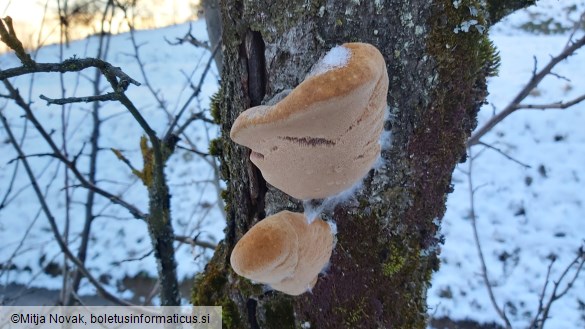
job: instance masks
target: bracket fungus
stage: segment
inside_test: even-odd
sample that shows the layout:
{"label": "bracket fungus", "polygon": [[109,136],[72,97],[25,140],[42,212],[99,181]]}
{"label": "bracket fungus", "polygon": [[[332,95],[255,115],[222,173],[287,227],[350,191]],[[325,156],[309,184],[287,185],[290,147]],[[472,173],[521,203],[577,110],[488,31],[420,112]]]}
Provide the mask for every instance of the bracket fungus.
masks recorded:
{"label": "bracket fungus", "polygon": [[273,289],[278,290],[290,295],[299,295],[309,290],[315,285],[319,273],[327,264],[331,256],[333,245],[333,233],[329,225],[324,220],[316,219],[309,224],[304,214],[283,211],[264,219],[251,228],[237,243],[230,257],[230,262],[234,271],[238,274],[254,281],[270,285]]}
{"label": "bracket fungus", "polygon": [[382,54],[373,45],[362,43],[347,43],[334,48],[316,64],[306,79],[276,104],[256,106],[242,112],[233,125],[230,134],[233,141],[252,150],[250,159],[261,171],[266,181],[291,196],[303,200],[324,198],[340,193],[353,185],[366,175],[380,154],[379,140],[381,135],[388,88],[388,75]]}

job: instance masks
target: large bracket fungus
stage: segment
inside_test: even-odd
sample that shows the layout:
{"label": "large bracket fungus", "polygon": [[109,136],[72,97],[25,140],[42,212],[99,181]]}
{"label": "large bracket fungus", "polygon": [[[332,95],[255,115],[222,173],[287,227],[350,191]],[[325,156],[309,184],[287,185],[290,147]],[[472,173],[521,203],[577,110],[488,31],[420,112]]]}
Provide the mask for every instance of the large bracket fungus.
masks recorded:
{"label": "large bracket fungus", "polygon": [[257,106],[242,112],[230,130],[232,140],[251,149],[250,159],[261,171],[266,181],[293,197],[304,200],[325,198],[346,190],[366,175],[380,154],[379,138],[382,131],[388,84],[388,78],[385,62],[380,52],[373,45],[362,43],[347,43],[333,49],[317,63],[305,80],[276,104]]}
{"label": "large bracket fungus", "polygon": [[[382,131],[388,85],[388,77],[383,56],[374,46],[363,43],[348,43],[334,48],[317,63],[303,82],[283,98],[270,105],[257,106],[244,111],[236,120],[230,132],[232,140],[251,149],[250,159],[261,171],[266,181],[291,196],[302,200],[327,198],[348,189],[365,176],[380,155],[379,139]],[[232,252],[230,261],[235,272],[254,281],[267,284],[275,289],[291,295],[299,295],[312,288],[316,282],[318,274],[328,262],[332,252],[334,233],[328,224],[320,219],[306,218],[303,214],[284,211],[261,220],[240,239]]]}
{"label": "large bracket fungus", "polygon": [[319,272],[327,265],[333,249],[333,233],[330,226],[325,222],[319,219],[315,219],[309,224],[304,214],[283,211],[264,219],[251,228],[238,242],[231,255],[230,261],[233,269],[238,274],[254,281],[270,285],[272,288],[291,295],[299,295],[309,290],[315,285]]}

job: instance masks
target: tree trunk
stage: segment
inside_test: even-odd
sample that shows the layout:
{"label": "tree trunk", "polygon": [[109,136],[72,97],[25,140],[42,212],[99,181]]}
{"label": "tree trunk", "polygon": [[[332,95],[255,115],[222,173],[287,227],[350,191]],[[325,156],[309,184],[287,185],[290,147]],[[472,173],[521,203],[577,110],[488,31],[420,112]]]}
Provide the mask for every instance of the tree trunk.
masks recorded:
{"label": "tree trunk", "polygon": [[[481,1],[466,1],[457,5],[451,0],[310,1],[302,0],[223,0],[222,5],[224,56],[224,68],[218,106],[223,135],[216,144],[222,163],[222,174],[228,185],[225,195],[227,219],[226,235],[204,273],[197,277],[193,298],[194,305],[223,305],[223,328],[426,328],[426,292],[433,271],[438,269],[441,238],[438,227],[445,210],[446,195],[451,191],[450,178],[456,163],[465,158],[465,142],[476,123],[476,113],[486,97],[486,75],[492,71],[497,56],[487,37],[488,9],[479,7]],[[337,242],[327,274],[319,280],[311,293],[290,297],[264,289],[237,275],[230,269],[229,256],[235,244],[247,230],[264,217],[282,210],[303,211],[301,203],[267,184],[256,167],[249,160],[249,150],[233,143],[229,138],[229,131],[236,117],[247,108],[263,103],[279,92],[299,84],[316,61],[333,46],[354,41],[372,43],[385,57],[390,80],[388,100],[390,114],[384,128],[392,133],[391,146],[382,151],[383,165],[369,173],[362,187],[352,199],[321,215],[323,219],[335,221],[338,227]],[[464,23],[471,20],[479,22],[467,30]]]}

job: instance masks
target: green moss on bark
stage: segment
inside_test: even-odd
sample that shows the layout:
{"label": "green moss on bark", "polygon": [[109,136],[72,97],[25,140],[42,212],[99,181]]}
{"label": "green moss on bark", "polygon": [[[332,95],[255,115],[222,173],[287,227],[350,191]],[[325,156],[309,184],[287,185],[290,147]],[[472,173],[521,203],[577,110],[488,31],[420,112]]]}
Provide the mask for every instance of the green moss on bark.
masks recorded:
{"label": "green moss on bark", "polygon": [[272,299],[263,305],[265,312],[265,323],[263,328],[272,329],[295,329],[295,322],[293,306],[290,298],[283,295],[276,298]]}
{"label": "green moss on bark", "polygon": [[208,265],[205,272],[201,273],[196,276],[191,298],[191,300],[194,306],[222,306],[222,320],[223,328],[228,329],[237,329],[242,328],[242,321],[236,304],[231,300],[226,292],[229,285],[226,272],[217,260],[225,256],[225,246],[220,244],[212,260]]}
{"label": "green moss on bark", "polygon": [[222,146],[223,142],[221,138],[215,138],[210,141],[209,148],[209,153],[210,155],[220,157],[222,154]]}
{"label": "green moss on bark", "polygon": [[221,122],[220,99],[222,95],[221,90],[221,89],[215,93],[211,96],[210,109],[210,113],[213,119],[216,124],[220,124]]}
{"label": "green moss on bark", "polygon": [[[399,249],[391,246],[389,253],[388,260],[382,264],[382,270],[384,275],[388,277],[392,277],[403,269],[404,265],[409,261]],[[417,261],[419,260],[414,260]]]}

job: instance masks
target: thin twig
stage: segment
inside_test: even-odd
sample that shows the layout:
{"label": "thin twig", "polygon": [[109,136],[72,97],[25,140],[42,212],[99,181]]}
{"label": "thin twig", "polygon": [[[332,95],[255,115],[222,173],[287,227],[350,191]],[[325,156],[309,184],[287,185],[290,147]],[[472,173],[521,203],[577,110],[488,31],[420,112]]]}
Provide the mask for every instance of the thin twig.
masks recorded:
{"label": "thin twig", "polygon": [[[52,153],[38,153],[36,154],[29,154],[24,156],[28,158],[37,157],[48,157],[59,158]],[[22,159],[18,156],[18,157],[11,159],[7,162],[7,164],[11,164],[16,162],[17,161]]]}
{"label": "thin twig", "polygon": [[541,292],[539,298],[539,303],[537,312],[531,323],[528,328],[533,329],[533,328],[537,328],[537,324],[539,321],[539,317],[542,313],[544,309],[544,300],[549,281],[552,270],[553,265],[556,261],[556,257],[554,257],[549,264],[547,268],[547,271],[544,284]]}
{"label": "thin twig", "polygon": [[39,202],[48,220],[55,239],[61,250],[77,267],[103,297],[119,305],[131,306],[132,304],[118,298],[106,290],[100,283],[84,266],[81,262],[71,251],[63,240],[57,226],[56,221],[39,187],[33,172],[22,150],[15,139],[11,129],[6,118],[0,113],[0,118],[9,137],[11,143],[17,152],[26,171]]}
{"label": "thin twig", "polygon": [[186,42],[196,47],[200,47],[209,50],[211,50],[211,48],[207,42],[204,42],[199,40],[193,36],[191,32],[192,30],[192,26],[193,25],[189,24],[189,29],[187,33],[181,38],[175,38],[175,42],[170,41],[166,37],[164,38],[166,42],[170,45],[180,45]]}
{"label": "thin twig", "polygon": [[179,112],[175,117],[173,121],[170,125],[165,135],[164,140],[168,140],[172,134],[179,136],[185,129],[187,125],[196,119],[200,119],[200,117],[193,117],[193,115],[191,120],[187,120],[187,124],[182,125],[178,130],[179,132],[172,133],[180,118],[186,110],[190,101],[199,95],[202,89],[205,79],[213,61],[215,55],[219,49],[221,43],[219,42],[214,48],[207,62],[203,72],[200,77],[199,81],[197,85],[193,87],[193,92],[188,101],[184,105]]}
{"label": "thin twig", "polygon": [[53,72],[57,73],[78,72],[93,67],[98,69],[107,77],[111,78],[116,77],[120,79],[119,85],[124,86],[123,91],[127,87],[129,83],[139,86],[142,85],[122,71],[119,67],[115,67],[109,63],[95,58],[70,58],[61,63],[37,63],[33,66],[21,66],[0,71],[0,80],[6,79],[18,76],[36,73],[48,73]]}
{"label": "thin twig", "polygon": [[570,101],[566,102],[561,102],[563,101],[547,104],[518,104],[515,109],[537,109],[541,110],[552,109],[565,109],[573,106],[585,100],[585,94],[582,95]]}
{"label": "thin twig", "polygon": [[[52,139],[50,135],[40,123],[34,114],[28,103],[26,103],[14,86],[7,80],[3,80],[4,84],[19,107],[21,107],[25,112],[27,117],[33,124],[43,138],[48,144],[56,157],[68,167],[83,187],[92,190],[113,202],[127,209],[135,218],[142,219],[146,219],[147,215],[138,209],[138,208],[123,200],[121,198],[106,191],[89,182],[77,168],[75,162],[71,161],[65,157]],[[25,156],[23,154],[19,156]]]}
{"label": "thin twig", "polygon": [[71,97],[56,99],[50,98],[46,96],[41,94],[39,97],[44,100],[47,101],[47,105],[64,105],[74,103],[80,103],[84,102],[85,103],[96,102],[113,101],[117,101],[118,93],[114,92],[112,92],[105,94],[101,95],[78,97]]}
{"label": "thin twig", "polygon": [[[90,140],[90,148],[87,179],[92,184],[97,184],[97,168],[98,154],[100,149],[99,145],[100,131],[102,122],[100,118],[100,110],[101,106],[99,102],[93,102],[91,114],[93,125]],[[84,206],[85,212],[83,228],[80,235],[81,241],[77,252],[77,256],[83,264],[85,264],[89,243],[91,236],[91,229],[93,221],[95,218],[94,212],[95,200],[95,192],[88,188]],[[100,35],[98,39],[98,45],[96,58],[104,60],[107,58],[111,38],[111,34],[106,32],[106,18],[110,12],[109,16],[110,24],[114,15],[113,2],[109,0],[106,5],[102,13]],[[102,81],[102,76],[100,71],[96,68],[92,82],[94,96],[101,94],[100,85]],[[75,271],[71,281],[71,288],[72,294],[76,294],[81,283],[82,275],[79,271]]]}
{"label": "thin twig", "polygon": [[111,150],[119,160],[125,163],[130,169],[133,173],[139,173],[140,171],[136,169],[126,157],[122,154],[120,150],[114,148],[110,148]]}
{"label": "thin twig", "polygon": [[197,246],[209,249],[214,250],[216,249],[217,245],[209,242],[201,241],[195,238],[196,239],[186,236],[175,235],[174,238],[177,241],[188,244],[192,246]]}
{"label": "thin twig", "polygon": [[34,66],[35,63],[30,56],[24,49],[23,45],[17,37],[12,23],[12,17],[8,16],[0,20],[0,40],[6,44],[10,49],[14,50],[16,55],[25,66]]}
{"label": "thin twig", "polygon": [[[549,281],[551,269],[556,259],[553,259],[549,265],[545,282],[539,300],[539,304],[537,312],[531,323],[529,328],[543,329],[546,322],[549,318],[549,314],[552,306],[555,302],[565,296],[573,286],[580,274],[585,264],[585,253],[584,246],[581,246],[578,251],[576,256],[563,271],[557,280],[553,282],[553,288],[547,302],[544,304],[545,294]],[[563,289],[559,291],[559,288],[569,273],[569,272],[575,265],[576,267],[574,274],[568,281]]]}
{"label": "thin twig", "polygon": [[130,21],[128,16],[126,20],[130,30],[130,39],[132,43],[134,50],[134,54],[133,56],[136,60],[143,79],[146,86],[149,90],[157,102],[160,108],[166,110],[166,105],[163,99],[160,98],[157,91],[155,91],[152,85],[149,80],[145,70],[145,65],[143,62],[139,51],[140,45],[137,44],[135,36],[135,32],[134,25]]}
{"label": "thin twig", "polygon": [[[27,227],[22,237],[19,241],[18,244],[11,254],[7,259],[3,261],[2,267],[0,267],[0,277],[2,277],[7,270],[9,270],[11,263],[12,265],[12,260],[18,255],[20,250],[23,246],[33,227],[39,218],[40,212],[37,212],[30,224]],[[4,246],[3,249],[5,248]]]}
{"label": "thin twig", "polygon": [[494,116],[474,133],[469,139],[467,143],[468,146],[472,146],[478,144],[481,138],[495,126],[509,115],[518,109],[518,106],[545,77],[550,74],[552,69],[560,62],[575,53],[575,51],[585,45],[585,36],[584,36],[566,47],[558,56],[552,58],[548,64],[543,69],[538,72],[534,71],[532,77],[526,85],[503,110]]}
{"label": "thin twig", "polygon": [[143,255],[139,257],[131,258],[129,258],[114,262],[111,263],[111,265],[118,266],[123,263],[128,262],[140,261],[143,260],[152,254],[155,251],[152,249],[151,248],[148,252]]}
{"label": "thin twig", "polygon": [[185,147],[181,145],[177,145],[177,148],[190,152],[191,152],[200,156],[205,157],[209,156],[210,154],[199,151],[195,149],[190,149],[192,148]]}
{"label": "thin twig", "polygon": [[174,134],[178,136],[182,134],[190,124],[194,121],[199,120],[212,124],[216,124],[214,121],[206,117],[203,111],[200,112],[194,113],[193,113],[182,125],[178,127]]}
{"label": "thin twig", "polygon": [[[475,194],[478,188],[474,188],[472,179],[473,173],[473,159],[470,155],[469,164],[469,169],[467,173],[468,181],[470,204],[470,214],[471,220],[475,243],[480,261],[482,278],[486,286],[491,303],[498,315],[504,322],[507,329],[512,329],[511,324],[505,312],[498,304],[496,300],[492,285],[488,276],[488,272],[479,237],[477,226],[477,217],[475,211]],[[471,156],[471,149],[468,149],[470,154]]]}
{"label": "thin twig", "polygon": [[484,146],[497,152],[508,159],[524,167],[525,168],[531,168],[531,166],[524,163],[523,163],[507,154],[498,148],[495,147],[486,143],[480,141],[478,144]]}

